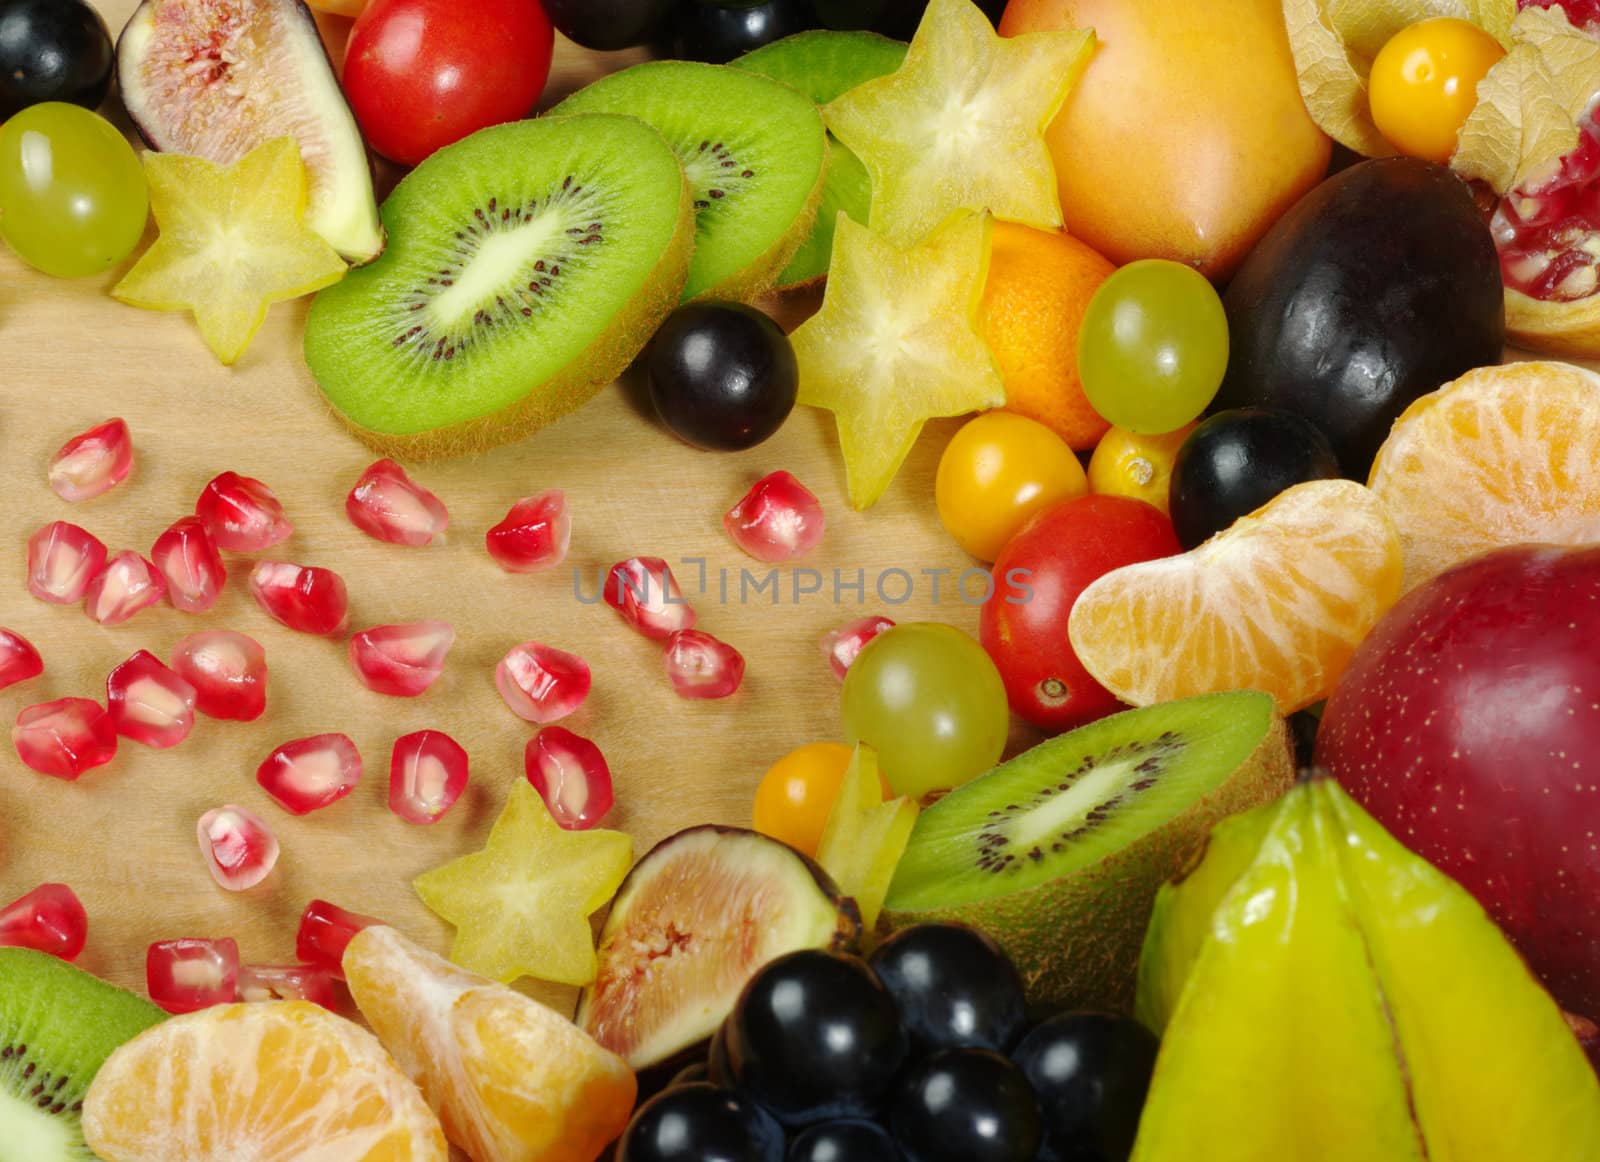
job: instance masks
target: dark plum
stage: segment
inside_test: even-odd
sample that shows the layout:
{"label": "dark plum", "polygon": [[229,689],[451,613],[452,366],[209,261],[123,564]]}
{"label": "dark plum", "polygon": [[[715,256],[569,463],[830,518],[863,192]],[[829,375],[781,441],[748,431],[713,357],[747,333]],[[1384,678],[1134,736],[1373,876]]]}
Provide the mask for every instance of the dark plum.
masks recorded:
{"label": "dark plum", "polygon": [[775,959],[754,976],[743,990],[727,1023],[727,1063],[732,1083],[792,1128],[842,1118],[870,1118],[877,1113],[908,1053],[908,1041],[891,996],[863,961],[850,956],[805,949]]}
{"label": "dark plum", "polygon": [[558,31],[581,47],[602,51],[614,51],[644,45],[656,39],[666,27],[667,18],[673,7],[672,0],[542,0],[547,16]]}
{"label": "dark plum", "polygon": [[[901,40],[910,40],[926,8],[927,0],[815,0],[815,6],[820,20],[826,28],[872,31]],[[1005,0],[978,0],[978,6],[997,26],[1005,7]]]}
{"label": "dark plum", "polygon": [[940,1051],[912,1068],[900,1083],[890,1116],[891,1133],[909,1162],[1032,1162],[1043,1138],[1039,1104],[1023,1072],[1008,1059],[987,1049],[962,1048]]}
{"label": "dark plum", "polygon": [[1340,465],[1328,440],[1314,424],[1295,412],[1269,407],[1247,407],[1220,412],[1203,421],[1182,443],[1174,461],[1169,487],[1169,510],[1177,538],[1184,549],[1191,549],[1262,506],[1292,485],[1315,479],[1339,478]]}
{"label": "dark plum", "polygon": [[798,391],[798,371],[793,349],[781,328],[766,314],[737,302],[698,302],[677,308],[658,329],[643,358],[651,399],[662,422],[684,440],[705,450],[740,450],[757,445],[777,431],[793,409]]}
{"label": "dark plum", "polygon": [[675,1087],[662,1092],[638,1108],[620,1140],[615,1162],[783,1162],[785,1139],[782,1129],[765,1110],[747,1097],[703,1082]]}
{"label": "dark plum", "polygon": [[892,995],[913,1045],[920,1050],[973,1046],[1005,1051],[1021,1036],[1027,1019],[1023,981],[1003,952],[988,937],[974,929],[956,924],[923,924],[897,932],[874,950],[869,963]]}
{"label": "dark plum", "polygon": [[112,42],[102,16],[84,0],[0,0],[0,121],[28,106],[49,101],[69,102],[93,109],[100,105],[109,91],[114,55]]}
{"label": "dark plum", "polygon": [[705,0],[679,0],[673,13],[670,53],[673,57],[721,64],[794,33],[818,27],[810,0],[767,0],[751,4],[709,2]]}
{"label": "dark plum", "polygon": [[1031,1030],[1012,1055],[1038,1097],[1048,1144],[1061,1158],[1084,1162],[1125,1162],[1131,1153],[1159,1047],[1155,1034],[1129,1018],[1095,1013],[1068,1013],[1049,1019]]}
{"label": "dark plum", "polygon": [[786,1162],[901,1162],[902,1156],[890,1135],[876,1123],[860,1120],[841,1120],[818,1125],[801,1132],[791,1140]]}

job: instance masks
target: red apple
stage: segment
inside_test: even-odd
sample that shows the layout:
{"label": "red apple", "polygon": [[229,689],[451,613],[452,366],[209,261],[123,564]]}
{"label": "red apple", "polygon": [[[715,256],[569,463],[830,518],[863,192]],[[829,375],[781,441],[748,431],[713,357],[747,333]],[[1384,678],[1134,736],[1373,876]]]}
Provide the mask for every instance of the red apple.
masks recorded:
{"label": "red apple", "polygon": [[1485,554],[1436,577],[1401,599],[1364,641],[1325,708],[1316,759],[1402,841],[1471,891],[1509,935],[1565,1010],[1600,1017],[1600,545],[1575,548],[1520,546]]}

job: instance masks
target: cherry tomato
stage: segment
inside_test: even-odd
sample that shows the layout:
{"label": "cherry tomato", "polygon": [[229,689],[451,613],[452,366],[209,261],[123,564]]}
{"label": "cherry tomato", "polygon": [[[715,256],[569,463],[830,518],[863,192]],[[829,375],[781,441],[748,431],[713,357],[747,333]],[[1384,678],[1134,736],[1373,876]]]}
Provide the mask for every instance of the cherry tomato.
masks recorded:
{"label": "cherry tomato", "polygon": [[1005,547],[994,564],[996,587],[980,613],[980,641],[998,667],[1013,711],[1033,725],[1052,731],[1067,730],[1122,708],[1113,695],[1093,679],[1078,660],[1067,638],[1068,617],[1079,594],[1094,580],[1116,568],[1180,552],[1170,519],[1145,501],[1119,496],[1091,495],[1058,503],[1036,516]]}
{"label": "cherry tomato", "polygon": [[523,118],[531,112],[548,78],[553,48],[553,30],[538,0],[372,0],[353,24],[345,61],[344,88],[368,145],[388,159],[414,166],[435,151],[487,126]]}
{"label": "cherry tomato", "polygon": [[853,752],[851,747],[836,743],[819,742],[803,746],[779,759],[764,775],[756,791],[753,807],[753,828],[815,858],[828,816],[841,786]]}
{"label": "cherry tomato", "polygon": [[1369,79],[1369,100],[1374,123],[1390,143],[1402,153],[1443,164],[1448,162],[1456,147],[1458,132],[1477,102],[1477,84],[1506,51],[1488,32],[1466,20],[1438,17],[1411,25],[1392,36],[1375,57]]}
{"label": "cherry tomato", "polygon": [[935,481],[936,504],[944,526],[964,549],[983,562],[993,561],[1007,541],[1036,512],[1057,501],[1084,494],[1088,488],[1085,473],[1075,454],[1057,434],[1038,422],[1013,413],[992,410],[973,419],[956,432],[941,457]]}
{"label": "cherry tomato", "polygon": [[1088,466],[1087,475],[1090,493],[1125,496],[1145,501],[1164,512],[1168,512],[1170,475],[1178,450],[1198,424],[1192,423],[1172,432],[1159,434],[1142,434],[1115,427],[1108,430],[1095,447]]}

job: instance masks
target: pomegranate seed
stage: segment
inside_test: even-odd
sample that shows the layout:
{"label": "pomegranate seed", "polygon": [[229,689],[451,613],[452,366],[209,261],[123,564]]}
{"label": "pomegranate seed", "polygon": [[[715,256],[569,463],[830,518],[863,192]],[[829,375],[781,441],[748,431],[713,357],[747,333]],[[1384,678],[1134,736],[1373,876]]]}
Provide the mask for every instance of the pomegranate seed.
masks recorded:
{"label": "pomegranate seed", "polygon": [[99,540],[79,526],[63,521],[57,521],[43,527],[30,538],[28,544],[28,590],[37,599],[58,604],[75,604],[82,600],[92,581],[105,567],[108,551]]}
{"label": "pomegranate seed", "polygon": [[607,762],[595,743],[564,728],[554,726],[543,729],[527,743],[525,750],[525,769],[528,780],[544,800],[554,820],[565,830],[585,830],[595,826],[614,803],[613,783]]}
{"label": "pomegranate seed", "polygon": [[650,639],[661,640],[680,630],[692,628],[697,617],[693,608],[685,601],[668,565],[661,558],[635,557],[613,565],[608,574],[603,592],[605,602],[615,608],[628,624]]}
{"label": "pomegranate seed", "polygon": [[558,565],[565,558],[570,542],[571,520],[563,490],[550,490],[517,501],[501,522],[486,533],[486,547],[492,558],[507,572],[528,573]]}
{"label": "pomegranate seed", "polygon": [[237,998],[237,979],[239,971],[239,955],[236,942],[232,938],[212,939],[183,938],[153,943],[148,947],[146,961],[147,992],[155,1003],[170,1013],[177,1014],[196,1011],[215,1005],[233,1003]]}
{"label": "pomegranate seed", "polygon": [[197,832],[200,848],[213,878],[223,889],[241,891],[256,886],[273,870],[279,855],[279,844],[272,832],[261,819],[244,808],[230,804],[206,811],[198,821]]}
{"label": "pomegranate seed", "polygon": [[827,633],[820,640],[821,649],[836,676],[842,681],[849,667],[866,644],[878,635],[894,627],[895,623],[890,619],[882,616],[871,616],[854,621]]}
{"label": "pomegranate seed", "polygon": [[191,684],[146,650],[140,650],[112,670],[106,679],[108,712],[117,733],[151,748],[168,748],[183,742],[193,728],[196,690]]}
{"label": "pomegranate seed", "polygon": [[391,811],[407,822],[424,825],[434,823],[451,808],[463,792],[468,782],[469,765],[467,752],[450,735],[434,730],[422,730],[402,736],[394,744],[391,756],[388,804]]}
{"label": "pomegranate seed", "polygon": [[86,912],[80,900],[68,886],[57,883],[45,883],[0,909],[0,946],[30,948],[71,962],[80,954],[86,942],[88,921]]}
{"label": "pomegranate seed", "polygon": [[89,699],[69,697],[24,708],[17,716],[12,732],[12,740],[23,762],[35,771],[74,781],[85,771],[109,763],[116,753],[117,737],[111,718],[99,704]]}
{"label": "pomegranate seed", "polygon": [[239,969],[236,988],[237,1000],[247,1002],[264,1002],[282,1000],[301,1000],[317,1004],[333,1012],[336,1006],[333,975],[325,970],[308,965],[245,965]]}
{"label": "pomegranate seed", "polygon": [[83,501],[103,494],[124,480],[132,469],[133,449],[128,427],[122,419],[114,418],[69,439],[52,457],[48,471],[48,482],[54,492],[68,502]]}
{"label": "pomegranate seed", "polygon": [[85,594],[85,609],[91,618],[103,625],[121,624],[142,610],[160,601],[166,591],[166,583],[161,573],[147,560],[132,550],[124,550],[112,557],[103,569],[91,582]]}
{"label": "pomegranate seed", "polygon": [[300,960],[328,972],[338,980],[343,980],[342,959],[347,945],[357,932],[369,926],[380,925],[384,922],[371,916],[346,910],[323,900],[312,899],[302,914],[297,932],[296,957]]}
{"label": "pomegranate seed", "polygon": [[775,563],[799,557],[815,548],[823,538],[825,524],[824,513],[818,498],[787,471],[776,471],[761,479],[723,518],[724,527],[735,544],[746,553],[762,562]]}
{"label": "pomegranate seed", "polygon": [[190,516],[179,520],[157,538],[151,550],[151,560],[166,580],[169,598],[174,607],[182,611],[195,613],[208,611],[215,603],[226,581],[226,570],[217,547],[203,522],[198,517]]}
{"label": "pomegranate seed", "polygon": [[34,646],[23,636],[8,629],[0,628],[0,690],[38,676],[43,670],[43,661]]}
{"label": "pomegranate seed", "polygon": [[230,471],[220,474],[206,485],[196,503],[195,514],[203,522],[219,549],[236,552],[258,552],[281,542],[292,534],[293,528],[274,492],[262,482]]}
{"label": "pomegranate seed", "polygon": [[302,566],[284,562],[260,561],[253,570],[247,582],[251,593],[261,608],[277,621],[296,631],[318,635],[337,634],[345,627],[348,615],[348,597],[345,583],[338,574],[325,568]]}
{"label": "pomegranate seed", "polygon": [[377,626],[353,635],[349,647],[351,663],[362,683],[375,692],[402,697],[415,697],[426,691],[439,677],[455,637],[452,627],[444,621],[425,621],[413,623]]}
{"label": "pomegranate seed", "polygon": [[359,780],[362,772],[362,760],[353,742],[342,733],[328,733],[290,741],[277,747],[257,769],[257,781],[275,801],[292,814],[300,816],[329,805],[348,795]]}
{"label": "pomegranate seed", "polygon": [[449,513],[436,495],[412,481],[400,465],[389,459],[381,459],[368,467],[347,496],[346,511],[350,520],[359,530],[380,541],[410,546],[426,545],[446,531]]}
{"label": "pomegranate seed", "polygon": [[171,668],[196,690],[196,709],[212,718],[252,721],[265,710],[268,673],[264,650],[258,642],[244,634],[226,630],[208,630],[189,635],[177,642],[170,662]]}
{"label": "pomegranate seed", "polygon": [[674,633],[668,640],[663,653],[665,667],[676,693],[681,697],[695,699],[715,699],[729,696],[738,690],[744,674],[745,660],[737,650],[709,634],[699,630],[689,629]]}
{"label": "pomegranate seed", "polygon": [[496,667],[495,683],[504,701],[516,715],[528,721],[542,724],[556,721],[572,713],[583,703],[591,688],[591,670],[581,657],[531,640],[513,648]]}

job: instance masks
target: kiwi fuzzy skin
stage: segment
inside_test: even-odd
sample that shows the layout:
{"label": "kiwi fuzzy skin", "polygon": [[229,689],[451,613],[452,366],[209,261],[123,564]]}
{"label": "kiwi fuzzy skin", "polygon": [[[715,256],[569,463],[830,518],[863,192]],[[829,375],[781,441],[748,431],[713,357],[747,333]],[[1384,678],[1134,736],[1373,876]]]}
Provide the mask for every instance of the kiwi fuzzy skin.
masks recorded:
{"label": "kiwi fuzzy skin", "polygon": [[1199,859],[1211,828],[1222,819],[1279,798],[1293,786],[1295,775],[1292,749],[1284,718],[1275,714],[1272,726],[1248,757],[1223,782],[1176,817],[1096,865],[1024,890],[954,906],[904,911],[893,911],[886,905],[878,923],[880,936],[923,922],[961,922],[983,930],[1000,944],[1023,978],[1029,1004],[1044,1009],[1074,1008],[1129,1013],[1133,1010],[1137,972],[1146,931],[1159,887]]}

